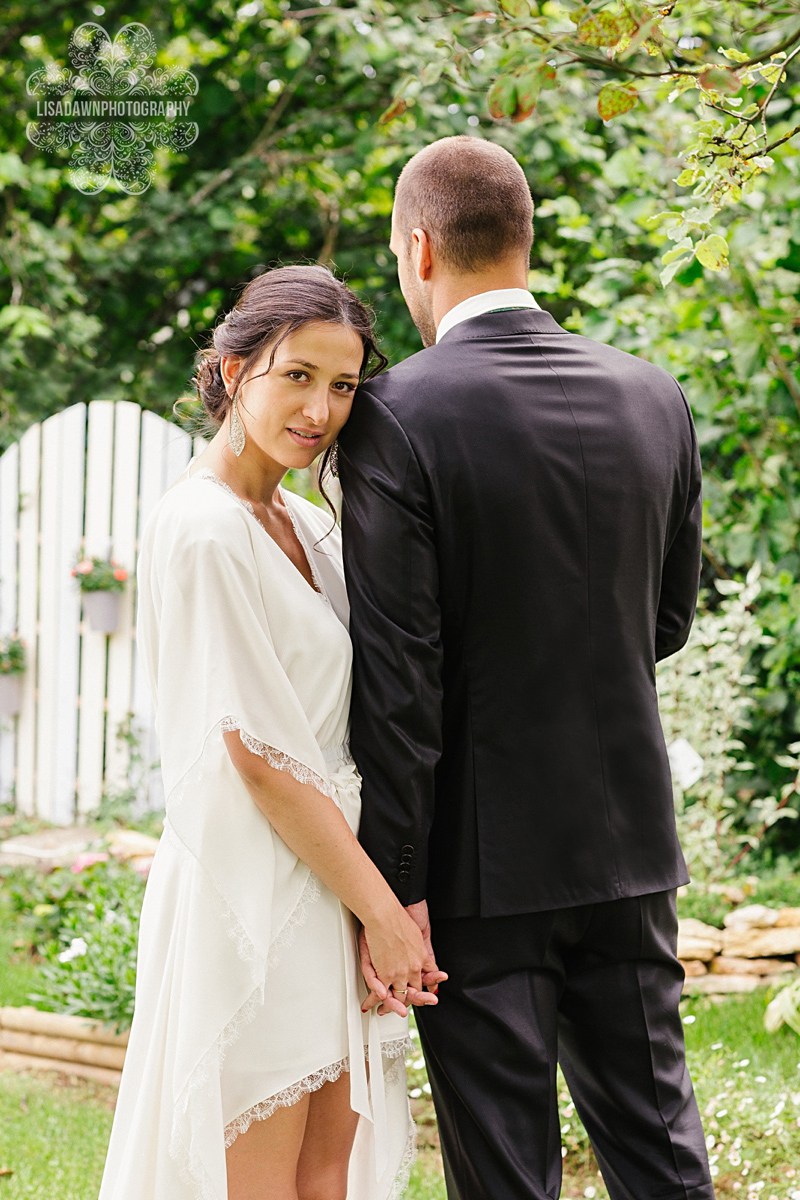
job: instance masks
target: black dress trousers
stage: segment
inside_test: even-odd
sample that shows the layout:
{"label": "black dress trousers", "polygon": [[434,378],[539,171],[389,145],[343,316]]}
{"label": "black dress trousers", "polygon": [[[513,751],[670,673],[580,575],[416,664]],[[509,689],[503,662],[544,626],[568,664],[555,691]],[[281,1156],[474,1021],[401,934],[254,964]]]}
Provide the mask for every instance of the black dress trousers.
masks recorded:
{"label": "black dress trousers", "polygon": [[686,1065],[679,1003],[684,973],[675,953],[677,932],[674,890],[590,905],[504,917],[439,918],[433,920],[433,943],[438,963],[451,977],[439,990],[439,1006],[416,1010],[439,1123],[449,1200],[556,1200],[561,1186],[561,1141],[556,1089],[556,1065],[560,1062],[577,1110],[587,1130],[612,1200],[714,1200],[702,1126]]}

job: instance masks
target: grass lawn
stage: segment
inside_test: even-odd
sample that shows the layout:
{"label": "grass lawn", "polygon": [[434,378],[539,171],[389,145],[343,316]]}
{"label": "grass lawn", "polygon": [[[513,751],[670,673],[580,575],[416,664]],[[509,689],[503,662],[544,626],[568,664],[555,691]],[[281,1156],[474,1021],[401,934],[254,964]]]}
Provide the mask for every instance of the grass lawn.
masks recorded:
{"label": "grass lawn", "polygon": [[0,1006],[21,1006],[29,1003],[27,996],[29,991],[36,989],[37,973],[35,965],[22,953],[13,946],[17,936],[10,919],[7,906],[0,896]]}
{"label": "grass lawn", "polygon": [[0,1075],[0,1169],[11,1169],[12,1174],[0,1177],[0,1197],[4,1200],[97,1200],[113,1109],[113,1092],[110,1088],[85,1082],[70,1083],[63,1077],[44,1073],[18,1074],[8,1072]]}

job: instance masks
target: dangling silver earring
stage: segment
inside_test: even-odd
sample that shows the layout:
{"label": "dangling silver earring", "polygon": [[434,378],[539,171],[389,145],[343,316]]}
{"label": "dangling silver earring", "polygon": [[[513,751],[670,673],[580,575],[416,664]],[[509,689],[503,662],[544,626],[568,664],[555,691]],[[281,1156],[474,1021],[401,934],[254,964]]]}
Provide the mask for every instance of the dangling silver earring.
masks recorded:
{"label": "dangling silver earring", "polygon": [[239,457],[244,450],[246,438],[245,431],[238,412],[236,395],[232,401],[228,437],[228,443],[234,454]]}
{"label": "dangling silver earring", "polygon": [[332,443],[330,456],[328,462],[330,472],[334,478],[338,478],[339,470],[339,453],[338,439]]}

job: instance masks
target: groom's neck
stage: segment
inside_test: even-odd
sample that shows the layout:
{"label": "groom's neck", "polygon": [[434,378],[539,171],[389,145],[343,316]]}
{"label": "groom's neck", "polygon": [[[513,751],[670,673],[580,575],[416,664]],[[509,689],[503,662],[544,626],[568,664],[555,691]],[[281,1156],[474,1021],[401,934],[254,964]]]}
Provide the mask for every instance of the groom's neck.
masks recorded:
{"label": "groom's neck", "polygon": [[496,265],[484,271],[463,273],[447,272],[436,278],[431,280],[431,299],[433,318],[437,327],[446,313],[463,301],[473,296],[489,291],[512,288],[527,289],[528,265],[526,261],[516,260]]}

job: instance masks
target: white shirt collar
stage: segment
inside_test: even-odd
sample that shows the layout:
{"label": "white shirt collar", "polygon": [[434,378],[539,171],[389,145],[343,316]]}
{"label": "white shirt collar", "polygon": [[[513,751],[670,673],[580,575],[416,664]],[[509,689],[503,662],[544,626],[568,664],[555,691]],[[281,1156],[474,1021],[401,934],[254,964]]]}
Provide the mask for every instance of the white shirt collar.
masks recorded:
{"label": "white shirt collar", "polygon": [[499,309],[524,307],[534,309],[540,308],[530,292],[521,288],[508,288],[491,290],[471,296],[453,307],[442,318],[437,328],[436,338],[437,344],[447,332],[460,322]]}

